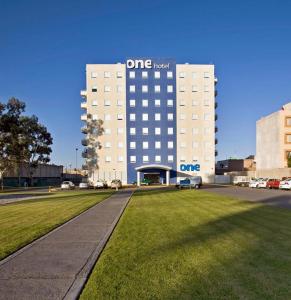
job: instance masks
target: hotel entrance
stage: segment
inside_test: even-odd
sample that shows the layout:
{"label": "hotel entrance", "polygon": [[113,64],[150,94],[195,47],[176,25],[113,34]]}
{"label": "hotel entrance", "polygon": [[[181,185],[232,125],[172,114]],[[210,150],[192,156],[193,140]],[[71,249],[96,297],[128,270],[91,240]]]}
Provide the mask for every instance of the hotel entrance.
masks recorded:
{"label": "hotel entrance", "polygon": [[144,179],[148,180],[152,183],[150,184],[158,184],[162,183],[160,181],[160,173],[144,173]]}
{"label": "hotel entrance", "polygon": [[168,186],[170,183],[170,170],[173,169],[169,166],[163,165],[150,164],[152,165],[145,165],[135,168],[137,177],[137,186],[140,186],[141,182],[142,179],[146,179],[150,181],[152,185],[153,184],[165,184]]}

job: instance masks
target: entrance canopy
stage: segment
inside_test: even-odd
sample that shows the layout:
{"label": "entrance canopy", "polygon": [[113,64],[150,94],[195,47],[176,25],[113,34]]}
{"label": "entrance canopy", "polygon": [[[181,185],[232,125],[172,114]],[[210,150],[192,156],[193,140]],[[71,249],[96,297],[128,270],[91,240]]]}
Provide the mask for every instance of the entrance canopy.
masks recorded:
{"label": "entrance canopy", "polygon": [[151,164],[149,165],[145,165],[138,167],[135,168],[136,171],[141,171],[145,169],[157,169],[168,170],[168,171],[172,169],[171,167],[165,165]]}
{"label": "entrance canopy", "polygon": [[144,170],[151,169],[156,169],[165,170],[166,172],[166,185],[169,185],[170,173],[171,167],[165,165],[153,164],[148,164],[150,165],[145,165],[138,167],[135,168],[135,169],[137,172],[137,186],[140,186],[140,172]]}

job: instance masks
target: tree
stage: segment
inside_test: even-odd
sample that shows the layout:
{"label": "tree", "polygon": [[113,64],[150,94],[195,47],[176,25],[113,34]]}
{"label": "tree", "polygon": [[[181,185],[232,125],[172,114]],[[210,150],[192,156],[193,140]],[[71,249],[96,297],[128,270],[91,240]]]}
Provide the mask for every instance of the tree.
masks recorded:
{"label": "tree", "polygon": [[[49,162],[49,156],[51,152],[50,146],[52,143],[52,139],[50,134],[44,126],[39,123],[37,117],[35,116],[30,117],[21,115],[25,110],[25,103],[15,98],[11,98],[6,104],[0,103],[0,172],[3,186],[3,174],[8,168],[17,167],[19,180],[19,186],[20,184],[20,166],[22,162],[28,163],[29,169],[32,170],[36,168],[39,163],[45,163]],[[33,177],[31,173],[29,177]]]}

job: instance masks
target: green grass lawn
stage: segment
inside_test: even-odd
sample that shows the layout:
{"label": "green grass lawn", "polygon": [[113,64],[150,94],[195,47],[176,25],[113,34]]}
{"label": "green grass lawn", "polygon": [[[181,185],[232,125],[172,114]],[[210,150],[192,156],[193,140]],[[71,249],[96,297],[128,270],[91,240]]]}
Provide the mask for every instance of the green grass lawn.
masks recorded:
{"label": "green grass lawn", "polygon": [[60,192],[48,197],[44,199],[30,200],[18,202],[11,204],[0,206],[0,260],[16,250],[48,232],[54,228],[82,212],[97,203],[108,197],[113,192],[109,191],[96,193],[95,191],[69,191],[67,192]]}
{"label": "green grass lawn", "polygon": [[187,190],[183,191],[148,191],[135,193],[127,209],[95,267],[80,299],[210,299],[291,299],[291,211],[233,199],[196,190]]}

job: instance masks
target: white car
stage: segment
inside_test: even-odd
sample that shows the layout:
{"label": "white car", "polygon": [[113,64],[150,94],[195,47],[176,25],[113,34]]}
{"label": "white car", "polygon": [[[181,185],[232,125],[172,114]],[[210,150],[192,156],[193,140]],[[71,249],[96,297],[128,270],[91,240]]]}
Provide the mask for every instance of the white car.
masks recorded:
{"label": "white car", "polygon": [[106,188],[108,187],[106,182],[101,180],[99,180],[94,183],[94,187],[95,189]]}
{"label": "white car", "polygon": [[79,185],[79,189],[88,189],[89,188],[89,184],[86,182],[81,182]]}
{"label": "white car", "polygon": [[291,178],[287,178],[287,179],[280,181],[279,188],[280,189],[287,190],[291,190]]}
{"label": "white car", "polygon": [[267,177],[266,179],[262,179],[258,181],[258,185],[257,188],[266,188],[267,187],[267,183],[269,179]]}
{"label": "white car", "polygon": [[252,188],[257,188],[258,187],[258,183],[259,183],[258,179],[252,179],[249,183],[249,187]]}
{"label": "white car", "polygon": [[61,189],[63,190],[74,189],[75,187],[74,183],[70,181],[64,181],[61,185]]}

